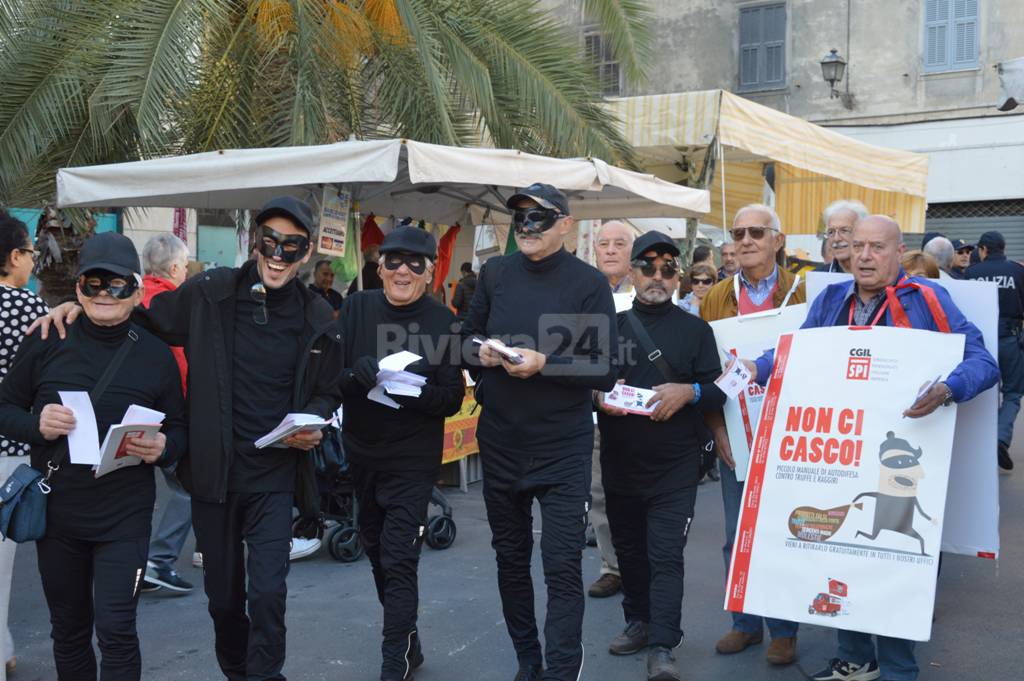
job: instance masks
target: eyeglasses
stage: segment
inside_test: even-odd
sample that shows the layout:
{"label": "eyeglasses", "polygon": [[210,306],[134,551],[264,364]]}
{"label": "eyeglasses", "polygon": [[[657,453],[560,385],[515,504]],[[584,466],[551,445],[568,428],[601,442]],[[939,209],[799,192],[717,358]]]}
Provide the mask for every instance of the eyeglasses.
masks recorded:
{"label": "eyeglasses", "polygon": [[713,284],[714,280],[710,278],[702,277],[695,277],[691,279],[692,285],[705,285],[705,286]]}
{"label": "eyeglasses", "polygon": [[29,253],[34,263],[37,263],[40,256],[40,252],[32,248],[16,248],[15,250],[19,251],[23,253]]}
{"label": "eyeglasses", "polygon": [[105,271],[97,271],[95,272],[87,272],[80,276],[78,282],[81,294],[89,298],[94,298],[105,290],[114,298],[124,300],[130,297],[139,287],[135,278],[128,278]]}
{"label": "eyeglasses", "polygon": [[551,228],[563,215],[556,210],[537,207],[536,208],[514,209],[512,216],[512,223],[515,230],[519,235],[530,234],[539,234]]}
{"label": "eyeglasses", "polygon": [[426,257],[422,255],[416,254],[396,252],[391,252],[384,255],[384,266],[386,270],[394,271],[400,269],[403,264],[413,273],[417,275],[422,275],[426,269]]}
{"label": "eyeglasses", "polygon": [[250,287],[250,296],[258,305],[253,314],[253,322],[258,325],[266,325],[269,320],[269,313],[266,305],[267,295],[267,290],[262,282],[257,282]]}
{"label": "eyeglasses", "polygon": [[965,255],[969,254],[974,250],[973,247],[966,247],[956,250],[956,253],[961,255]]}
{"label": "eyeglasses", "polygon": [[657,271],[660,271],[662,279],[670,279],[676,276],[679,270],[678,265],[675,261],[664,262],[659,269],[652,260],[639,258],[634,260],[631,264],[633,268],[639,269],[642,274],[647,277],[653,277]]}
{"label": "eyeglasses", "polygon": [[774,228],[766,226],[752,226],[750,227],[731,228],[730,233],[734,242],[739,242],[743,240],[748,233],[753,240],[761,240],[768,231],[778,232]]}
{"label": "eyeglasses", "polygon": [[830,228],[825,231],[825,235],[828,237],[832,237],[836,235],[847,236],[851,235],[853,231],[853,227],[841,227],[839,228]]}
{"label": "eyeglasses", "polygon": [[309,250],[309,238],[299,235],[284,235],[266,225],[260,225],[260,237],[257,244],[260,253],[267,258],[277,257],[284,262],[290,264],[300,260]]}

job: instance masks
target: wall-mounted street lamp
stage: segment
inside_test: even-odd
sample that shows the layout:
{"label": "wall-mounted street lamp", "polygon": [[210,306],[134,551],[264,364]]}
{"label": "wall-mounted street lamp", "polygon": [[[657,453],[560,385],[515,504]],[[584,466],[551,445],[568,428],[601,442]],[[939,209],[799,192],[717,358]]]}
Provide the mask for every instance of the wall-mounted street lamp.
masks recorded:
{"label": "wall-mounted street lamp", "polygon": [[830,98],[840,98],[845,108],[852,109],[853,101],[853,97],[849,91],[848,80],[845,92],[841,92],[836,88],[836,84],[842,81],[846,70],[847,63],[838,53],[836,49],[831,49],[829,54],[824,57],[820,62],[823,77],[830,88]]}

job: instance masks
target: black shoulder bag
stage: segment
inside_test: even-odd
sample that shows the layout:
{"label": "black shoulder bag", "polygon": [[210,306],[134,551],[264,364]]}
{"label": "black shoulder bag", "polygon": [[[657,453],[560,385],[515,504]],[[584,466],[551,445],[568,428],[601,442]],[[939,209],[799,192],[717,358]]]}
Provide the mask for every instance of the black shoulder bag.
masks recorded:
{"label": "black shoulder bag", "polygon": [[[633,310],[629,309],[624,314],[629,323],[631,328],[648,360],[652,362],[667,383],[676,381],[674,372]],[[703,479],[708,472],[713,469],[717,462],[714,439],[706,426],[700,424],[698,428],[698,438],[704,441],[701,447],[701,458],[699,470],[699,479]]]}
{"label": "black shoulder bag", "polygon": [[[68,453],[68,447],[62,447],[48,462],[46,475],[27,464],[20,464],[0,489],[0,536],[19,543],[38,540],[46,535],[46,497],[52,489],[50,479],[63,463]],[[119,348],[90,394],[91,401],[95,404],[105,391],[116,372],[138,337],[134,327],[130,327],[126,338]]]}

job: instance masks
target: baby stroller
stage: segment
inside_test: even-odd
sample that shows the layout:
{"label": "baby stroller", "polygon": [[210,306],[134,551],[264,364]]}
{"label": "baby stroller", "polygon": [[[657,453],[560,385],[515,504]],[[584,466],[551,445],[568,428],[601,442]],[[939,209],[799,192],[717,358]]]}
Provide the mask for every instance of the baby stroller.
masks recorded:
{"label": "baby stroller", "polygon": [[[358,561],[364,554],[365,550],[359,535],[358,524],[358,503],[345,451],[341,440],[340,431],[330,427],[325,430],[323,443],[314,452],[320,497],[320,515],[314,519],[298,518],[293,529],[293,535],[321,538],[327,546],[330,554],[337,561],[347,563]],[[439,514],[428,516],[424,538],[429,547],[436,550],[448,549],[454,542],[457,531],[452,507],[443,492],[435,486],[432,491],[431,504],[439,508]]]}

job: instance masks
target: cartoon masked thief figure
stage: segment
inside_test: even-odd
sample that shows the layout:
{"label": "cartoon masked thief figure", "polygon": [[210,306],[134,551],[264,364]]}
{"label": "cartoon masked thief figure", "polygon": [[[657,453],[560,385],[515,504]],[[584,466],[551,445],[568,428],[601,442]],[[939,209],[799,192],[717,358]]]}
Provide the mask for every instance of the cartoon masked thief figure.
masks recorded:
{"label": "cartoon masked thief figure", "polygon": [[879,457],[881,463],[879,477],[879,491],[858,494],[853,503],[864,497],[876,498],[873,529],[870,534],[859,530],[855,536],[864,536],[871,540],[875,540],[883,529],[915,538],[920,542],[921,554],[925,555],[923,538],[913,529],[913,522],[915,509],[927,520],[935,522],[921,507],[917,498],[918,482],[926,476],[919,462],[922,452],[921,448],[913,449],[905,439],[895,438],[893,431],[888,431],[886,440],[880,447]]}

